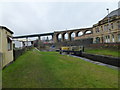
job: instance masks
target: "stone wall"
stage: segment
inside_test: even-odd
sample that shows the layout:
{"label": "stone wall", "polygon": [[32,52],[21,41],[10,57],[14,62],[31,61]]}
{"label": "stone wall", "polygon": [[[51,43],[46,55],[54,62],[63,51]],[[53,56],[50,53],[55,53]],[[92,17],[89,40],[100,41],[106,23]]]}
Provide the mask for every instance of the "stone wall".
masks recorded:
{"label": "stone wall", "polygon": [[54,44],[56,47],[67,46],[82,46],[86,47],[91,44],[93,43],[93,39],[91,38],[87,38],[89,39],[84,39],[72,41],[67,41],[54,43]]}
{"label": "stone wall", "polygon": [[101,49],[109,49],[120,50],[120,43],[101,43],[99,44],[92,44],[88,45],[87,49],[88,48],[97,49],[103,48]]}
{"label": "stone wall", "polygon": [[14,61],[25,52],[25,49],[18,49],[20,50],[15,50],[13,51],[14,55]]}
{"label": "stone wall", "polygon": [[90,59],[94,61],[103,62],[101,63],[109,64],[115,66],[120,67],[120,58],[107,56],[101,55],[90,54],[86,53],[82,53],[82,57],[84,57]]}

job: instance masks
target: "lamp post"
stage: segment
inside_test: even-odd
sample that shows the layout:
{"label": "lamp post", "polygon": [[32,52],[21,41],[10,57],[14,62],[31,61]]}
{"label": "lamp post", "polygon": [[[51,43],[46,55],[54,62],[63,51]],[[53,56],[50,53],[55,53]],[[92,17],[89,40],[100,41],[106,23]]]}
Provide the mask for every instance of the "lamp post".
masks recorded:
{"label": "lamp post", "polygon": [[110,35],[109,37],[110,33],[110,21],[109,12],[109,8],[106,9],[108,13],[108,31],[109,35],[107,37],[108,42],[111,42],[109,41],[110,39]]}
{"label": "lamp post", "polygon": [[109,8],[106,9],[108,13],[108,17],[107,15],[108,19],[108,31],[110,31],[110,26],[109,15]]}

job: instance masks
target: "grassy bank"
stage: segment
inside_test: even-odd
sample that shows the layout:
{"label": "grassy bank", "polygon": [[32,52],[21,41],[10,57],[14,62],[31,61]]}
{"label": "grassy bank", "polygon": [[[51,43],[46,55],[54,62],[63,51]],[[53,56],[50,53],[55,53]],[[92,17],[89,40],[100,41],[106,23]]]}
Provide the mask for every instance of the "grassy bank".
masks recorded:
{"label": "grassy bank", "polygon": [[41,52],[34,50],[33,51],[29,51],[25,53],[25,54],[21,56],[12,64],[8,67],[3,70],[3,87],[6,88],[117,88],[118,86],[118,71],[104,66],[101,66],[84,61],[78,58],[73,57],[64,55],[59,55],[58,53],[54,52]]}
{"label": "grassy bank", "polygon": [[111,56],[116,57],[120,57],[120,51],[116,51],[107,49],[90,49],[86,48],[85,51],[87,53],[95,54],[102,55]]}

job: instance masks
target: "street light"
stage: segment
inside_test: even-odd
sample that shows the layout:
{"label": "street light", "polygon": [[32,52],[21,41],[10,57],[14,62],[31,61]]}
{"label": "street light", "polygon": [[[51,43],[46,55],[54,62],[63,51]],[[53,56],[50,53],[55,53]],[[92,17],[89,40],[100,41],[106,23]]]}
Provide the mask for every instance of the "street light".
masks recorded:
{"label": "street light", "polygon": [[109,8],[106,9],[108,12],[109,15]]}
{"label": "street light", "polygon": [[109,8],[106,9],[108,13],[107,18],[108,16],[108,29],[110,32],[110,26],[109,15]]}
{"label": "street light", "polygon": [[[110,20],[109,20],[111,18],[109,17],[109,8],[106,9],[108,13],[107,17],[108,16],[108,31],[110,35]],[[109,40],[110,39],[110,36],[107,36],[107,39]],[[109,41],[108,41],[109,42]]]}

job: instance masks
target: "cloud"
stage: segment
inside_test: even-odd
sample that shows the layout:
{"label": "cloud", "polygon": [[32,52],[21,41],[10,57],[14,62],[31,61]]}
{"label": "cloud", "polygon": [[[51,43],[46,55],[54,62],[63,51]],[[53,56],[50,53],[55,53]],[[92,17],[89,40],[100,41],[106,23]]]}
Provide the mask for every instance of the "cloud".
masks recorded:
{"label": "cloud", "polygon": [[98,22],[98,20],[99,20],[105,17],[107,14],[106,8],[110,8],[111,11],[117,8],[117,2],[112,3],[104,2],[101,3],[97,2],[86,2],[88,3],[76,2],[73,3],[69,2],[65,2],[61,3],[57,2],[19,2],[3,2],[0,4],[0,8],[2,11],[2,13],[0,17],[2,17],[0,20],[0,25],[2,25],[6,26],[16,33],[13,35],[22,35],[38,33],[52,32],[58,30],[62,30],[74,28],[89,27]]}

